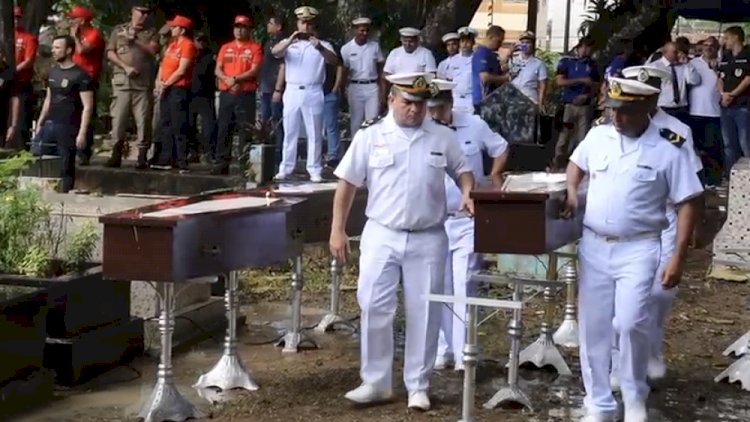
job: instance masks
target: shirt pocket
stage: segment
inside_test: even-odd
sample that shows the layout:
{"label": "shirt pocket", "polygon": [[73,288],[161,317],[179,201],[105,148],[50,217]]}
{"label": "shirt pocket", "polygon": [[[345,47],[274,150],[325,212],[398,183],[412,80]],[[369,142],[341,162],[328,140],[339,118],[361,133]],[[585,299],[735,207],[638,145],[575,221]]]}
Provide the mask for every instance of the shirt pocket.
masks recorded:
{"label": "shirt pocket", "polygon": [[609,166],[609,161],[607,155],[596,155],[591,157],[590,164],[590,171],[593,173],[602,173],[606,172]]}
{"label": "shirt pocket", "polygon": [[655,182],[657,178],[657,171],[651,168],[637,167],[633,173],[633,178],[636,183],[643,184],[649,184]]}
{"label": "shirt pocket", "polygon": [[384,169],[393,165],[395,161],[393,154],[389,152],[389,153],[371,153],[368,159],[368,163],[369,167],[377,169]]}
{"label": "shirt pocket", "polygon": [[464,143],[462,146],[462,150],[465,156],[467,157],[471,157],[480,153],[481,151],[479,147],[478,147],[475,143],[472,142],[468,143]]}
{"label": "shirt pocket", "polygon": [[443,155],[432,155],[432,154],[427,157],[426,161],[428,165],[432,168],[439,170],[444,170],[447,165],[447,158]]}

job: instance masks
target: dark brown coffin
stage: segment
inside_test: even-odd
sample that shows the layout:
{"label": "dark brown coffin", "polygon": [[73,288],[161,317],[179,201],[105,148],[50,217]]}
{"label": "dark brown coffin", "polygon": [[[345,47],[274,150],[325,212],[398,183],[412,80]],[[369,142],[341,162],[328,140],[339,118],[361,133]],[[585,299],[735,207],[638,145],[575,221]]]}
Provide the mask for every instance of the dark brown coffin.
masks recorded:
{"label": "dark brown coffin", "polygon": [[[300,224],[304,233],[305,243],[329,242],[332,219],[333,201],[335,191],[322,191],[310,193],[286,193],[277,191],[278,185],[270,187],[258,188],[251,191],[264,195],[268,192],[277,197],[295,197],[307,199],[301,206],[301,217]],[[359,236],[362,232],[367,219],[365,213],[367,198],[367,190],[363,188],[357,190],[347,222],[346,232],[350,236]],[[291,187],[297,184],[293,182],[283,184]]]}
{"label": "dark brown coffin", "polygon": [[562,219],[559,212],[563,209],[565,198],[565,191],[529,192],[508,192],[492,187],[481,187],[471,192],[475,208],[475,253],[521,254],[542,254],[550,252],[580,239],[582,232],[582,221],[585,202],[585,191],[579,193],[579,212],[571,219]]}
{"label": "dark brown coffin", "polygon": [[213,194],[177,199],[100,217],[100,221],[104,226],[103,253],[103,273],[106,278],[125,280],[142,280],[162,282],[183,282],[192,278],[221,274],[245,268],[266,266],[286,263],[288,259],[301,253],[303,236],[298,217],[300,206],[306,200],[299,198],[287,197],[266,207],[261,207],[183,215],[171,217],[144,217],[144,215],[155,211],[183,206],[198,202],[247,196],[258,197],[258,192],[243,191],[239,192]]}

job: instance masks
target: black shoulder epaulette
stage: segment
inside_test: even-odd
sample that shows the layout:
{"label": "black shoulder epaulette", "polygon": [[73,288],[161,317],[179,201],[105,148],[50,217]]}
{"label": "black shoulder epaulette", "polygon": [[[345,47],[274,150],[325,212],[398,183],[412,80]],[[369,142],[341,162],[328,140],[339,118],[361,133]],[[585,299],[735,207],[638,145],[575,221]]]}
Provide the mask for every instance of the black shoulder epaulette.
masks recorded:
{"label": "black shoulder epaulette", "polygon": [[673,145],[679,148],[683,145],[686,140],[685,138],[667,128],[662,128],[659,132],[661,136],[667,140]]}
{"label": "black shoulder epaulette", "polygon": [[609,117],[605,116],[601,116],[593,122],[593,126],[597,126],[604,125],[611,123],[611,119]]}
{"label": "black shoulder epaulette", "polygon": [[362,123],[361,128],[366,128],[371,126],[377,123],[382,120],[385,116],[383,115],[379,115],[381,116],[378,116],[373,119],[367,120]]}
{"label": "black shoulder epaulette", "polygon": [[453,126],[439,119],[433,118],[433,121],[438,124],[445,126],[455,131],[456,129],[457,131],[456,127]]}

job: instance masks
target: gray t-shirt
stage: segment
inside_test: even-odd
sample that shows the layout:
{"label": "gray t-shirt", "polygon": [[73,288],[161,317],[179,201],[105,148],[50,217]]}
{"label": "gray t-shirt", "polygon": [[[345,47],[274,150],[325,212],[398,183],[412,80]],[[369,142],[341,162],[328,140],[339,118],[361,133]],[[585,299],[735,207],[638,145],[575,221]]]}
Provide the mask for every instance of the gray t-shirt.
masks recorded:
{"label": "gray t-shirt", "polygon": [[283,39],[282,35],[278,34],[265,43],[264,48],[264,55],[260,75],[260,89],[261,93],[273,93],[274,91],[280,65],[283,63],[283,59],[278,59],[271,54],[271,50],[277,43]]}

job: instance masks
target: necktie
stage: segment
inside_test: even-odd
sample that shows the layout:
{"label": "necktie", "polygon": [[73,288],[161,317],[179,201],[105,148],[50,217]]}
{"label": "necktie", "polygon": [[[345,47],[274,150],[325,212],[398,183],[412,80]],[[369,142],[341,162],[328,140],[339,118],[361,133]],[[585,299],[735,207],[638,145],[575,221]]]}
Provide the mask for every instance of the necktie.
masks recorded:
{"label": "necktie", "polygon": [[676,66],[673,62],[670,65],[672,77],[673,89],[673,100],[675,104],[679,104],[680,100],[680,93],[677,75],[676,70]]}

